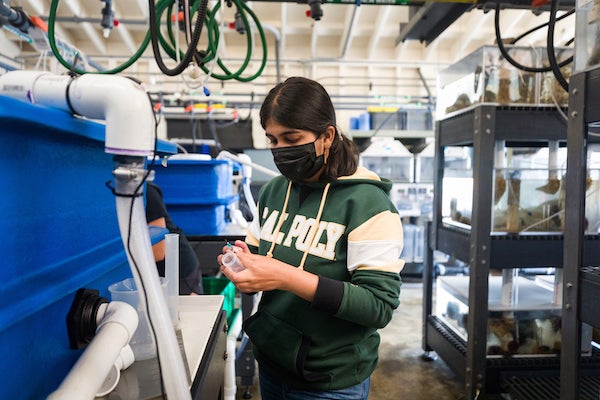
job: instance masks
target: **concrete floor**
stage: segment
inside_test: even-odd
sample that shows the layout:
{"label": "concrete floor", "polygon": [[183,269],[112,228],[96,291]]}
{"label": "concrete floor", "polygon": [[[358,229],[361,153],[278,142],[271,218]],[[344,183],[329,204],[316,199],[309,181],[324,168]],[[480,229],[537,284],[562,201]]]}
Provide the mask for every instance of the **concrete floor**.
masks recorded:
{"label": "concrete floor", "polygon": [[[402,287],[400,298],[401,304],[395,312],[392,320],[388,326],[381,330],[380,361],[371,378],[370,400],[401,400],[405,399],[416,400],[458,400],[464,397],[463,384],[444,362],[439,358],[433,361],[425,361],[420,357],[424,354],[421,345],[422,309],[422,284],[405,282]],[[260,395],[256,385],[250,388],[238,387],[237,399],[245,399],[260,400]]]}

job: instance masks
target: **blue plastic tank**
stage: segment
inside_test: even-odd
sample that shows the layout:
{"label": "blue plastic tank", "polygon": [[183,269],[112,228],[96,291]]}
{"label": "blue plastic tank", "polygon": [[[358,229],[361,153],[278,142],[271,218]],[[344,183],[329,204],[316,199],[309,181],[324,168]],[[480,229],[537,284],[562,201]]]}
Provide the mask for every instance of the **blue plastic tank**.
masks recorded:
{"label": "blue plastic tank", "polygon": [[114,196],[104,183],[112,179],[113,156],[104,152],[104,125],[70,115],[62,111],[34,105],[0,96],[0,171],[2,187],[0,202],[3,213],[0,246],[2,256],[0,288],[0,374],[3,383],[0,387],[0,399],[42,399],[58,387],[83,350],[70,349],[65,319],[77,290],[83,288],[99,290],[101,296],[109,298],[108,285],[131,276],[119,232]]}

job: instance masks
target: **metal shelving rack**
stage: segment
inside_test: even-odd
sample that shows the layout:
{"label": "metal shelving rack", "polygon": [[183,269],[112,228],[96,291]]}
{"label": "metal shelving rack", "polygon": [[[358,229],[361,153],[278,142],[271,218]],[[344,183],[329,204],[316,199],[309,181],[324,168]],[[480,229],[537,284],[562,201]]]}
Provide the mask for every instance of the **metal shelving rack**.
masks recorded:
{"label": "metal shelving rack", "polygon": [[[479,104],[447,117],[436,123],[436,159],[437,169],[434,186],[434,208],[433,221],[428,235],[424,271],[423,348],[425,352],[435,351],[457,374],[465,379],[466,399],[473,399],[502,392],[503,379],[508,375],[554,374],[557,382],[561,357],[552,356],[544,357],[534,356],[491,358],[487,356],[488,284],[490,268],[554,266],[561,268],[563,261],[563,233],[511,234],[492,232],[491,220],[493,199],[494,145],[496,140],[505,140],[507,144],[519,142],[527,146],[545,146],[549,140],[566,141],[567,135],[566,123],[555,107],[515,107],[490,104]],[[443,320],[432,314],[432,254],[435,249],[454,256],[470,264],[469,279],[469,315],[467,326],[468,338],[466,342],[449,328]],[[473,179],[474,183],[473,204],[470,231],[442,224],[442,184],[444,165],[444,146],[467,145],[473,146]],[[600,261],[599,256],[589,262]]]}
{"label": "metal shelving rack", "polygon": [[[569,92],[568,148],[567,161],[567,193],[565,215],[564,275],[562,317],[562,341],[560,385],[561,399],[599,398],[600,386],[596,381],[591,397],[588,398],[587,383],[591,378],[585,362],[580,354],[582,322],[600,328],[600,314],[597,310],[597,300],[600,296],[600,263],[590,257],[590,252],[599,252],[600,239],[598,235],[584,235],[584,220],[587,160],[587,144],[593,142],[599,143],[599,139],[588,134],[588,128],[590,124],[600,121],[600,68],[574,74],[570,79]],[[592,239],[595,243],[594,249],[587,245]],[[600,373],[600,369],[596,369],[596,380]]]}

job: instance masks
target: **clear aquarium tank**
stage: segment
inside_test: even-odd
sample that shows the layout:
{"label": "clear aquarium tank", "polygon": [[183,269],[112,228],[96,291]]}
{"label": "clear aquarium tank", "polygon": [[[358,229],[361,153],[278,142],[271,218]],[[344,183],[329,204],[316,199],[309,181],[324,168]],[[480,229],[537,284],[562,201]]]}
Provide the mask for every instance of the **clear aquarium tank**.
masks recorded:
{"label": "clear aquarium tank", "polygon": [[[543,105],[548,104],[552,104],[563,107],[568,106],[569,95],[567,91],[563,89],[552,71],[548,71],[540,74],[539,78],[540,80],[539,103]],[[567,81],[569,80],[573,70],[573,62],[567,62],[574,52],[574,48],[555,47],[554,52],[557,62],[564,65],[560,66],[560,71]],[[545,46],[539,49],[541,63],[540,67],[549,67],[548,50]]]}
{"label": "clear aquarium tank", "polygon": [[[441,71],[438,76],[437,118],[440,119],[446,115],[479,103],[513,104],[520,105],[537,103],[537,79],[536,74],[522,71],[516,68],[505,59],[496,45],[489,46],[485,45],[454,64]],[[506,48],[509,55],[516,61],[524,65],[539,65],[539,55],[538,50],[532,47],[511,46],[507,44]]]}
{"label": "clear aquarium tank", "polygon": [[600,0],[578,0],[576,4],[575,50],[575,72],[596,68],[600,63]]}
{"label": "clear aquarium tank", "polygon": [[[494,162],[492,220],[492,231],[511,233],[540,232],[561,232],[564,227],[565,187],[567,149],[564,143],[549,141],[547,146],[537,147],[508,146],[502,141],[497,141]],[[442,185],[442,217],[444,224],[470,229],[473,205],[473,193],[472,146],[449,146],[444,148],[444,167]],[[600,200],[598,186],[600,175],[600,146],[589,145],[587,170],[585,224],[586,232],[597,233],[600,228]]]}

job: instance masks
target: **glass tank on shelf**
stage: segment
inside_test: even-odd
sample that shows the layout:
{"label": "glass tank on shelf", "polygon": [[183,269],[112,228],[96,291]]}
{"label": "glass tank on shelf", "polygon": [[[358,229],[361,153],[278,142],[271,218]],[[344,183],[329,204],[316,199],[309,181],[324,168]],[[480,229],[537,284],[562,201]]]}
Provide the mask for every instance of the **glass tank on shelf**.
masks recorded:
{"label": "glass tank on shelf", "polygon": [[[561,347],[561,320],[560,316],[561,306],[554,301],[554,292],[552,287],[538,283],[536,279],[515,274],[508,282],[502,275],[489,275],[489,288],[487,334],[487,353],[489,357],[540,355],[557,355]],[[445,276],[437,278],[436,289],[435,314],[464,340],[468,340],[467,326],[469,315],[469,276]]]}
{"label": "glass tank on shelf", "polygon": [[[497,141],[495,146],[492,207],[492,232],[520,233],[531,232],[563,232],[564,226],[566,160],[567,152],[564,142],[550,141],[543,147],[507,147],[504,141]],[[470,154],[473,148],[467,146],[449,146],[444,149],[445,163],[442,184],[442,217],[444,223],[464,228],[470,228],[473,204],[473,179]],[[584,224],[586,233],[600,233],[600,195],[599,191],[600,167],[600,146],[591,143],[588,147],[588,169],[586,179],[585,218]]]}
{"label": "glass tank on shelf", "polygon": [[394,182],[414,182],[414,156],[400,141],[390,137],[373,137],[369,146],[359,155],[359,164],[378,174],[381,177],[386,178]]}
{"label": "glass tank on shelf", "polygon": [[[563,89],[552,71],[548,71],[540,74],[540,84],[539,103],[543,105],[546,104],[552,105],[552,104],[564,107],[568,106],[569,95],[567,91]],[[560,66],[560,71],[567,81],[569,81],[573,68],[573,62],[566,63],[571,56],[573,56],[574,50],[571,48],[555,47],[554,52],[557,63],[566,65]],[[541,67],[549,67],[548,54],[546,46],[539,48],[541,64]]]}
{"label": "glass tank on shelf", "polygon": [[[492,219],[492,231],[515,233],[530,231],[534,232],[561,231],[562,226],[564,203],[561,190],[566,168],[566,148],[560,146],[558,142],[550,142],[547,147],[507,147],[503,141],[496,141],[494,160]],[[456,162],[456,155],[465,154],[473,150],[469,147],[446,147],[445,154],[454,154],[449,159],[445,158],[442,188],[442,216],[445,222],[467,227],[471,225],[471,216],[473,196],[473,185],[472,172],[469,159],[461,164]]]}
{"label": "glass tank on shelf", "polygon": [[564,179],[566,171],[566,147],[561,147],[557,141],[550,141],[547,147],[506,147],[503,141],[496,141],[493,207],[493,230],[502,232],[517,233],[529,231],[538,232],[547,232],[562,231],[564,216]]}
{"label": "glass tank on shelf", "polygon": [[600,0],[577,0],[576,5],[575,45],[575,71],[578,72],[595,68],[600,64]]}
{"label": "glass tank on shelf", "polygon": [[445,223],[466,227],[470,227],[473,195],[473,171],[472,166],[473,148],[470,146],[448,146],[444,148],[444,164],[442,184],[442,218]]}
{"label": "glass tank on shelf", "polygon": [[[441,118],[445,115],[479,103],[514,104],[518,105],[537,103],[536,74],[517,69],[502,56],[498,47],[494,46],[483,46],[459,61],[441,71],[438,76],[437,119]],[[535,48],[506,45],[506,49],[511,58],[523,65],[538,65],[538,52]]]}
{"label": "glass tank on shelf", "polygon": [[[600,189],[599,185],[600,179],[600,144],[595,143],[593,144],[587,144],[587,166],[585,202],[585,211],[584,228],[587,233],[596,234],[600,233]],[[597,135],[594,131],[595,128],[591,127],[588,135]]]}

